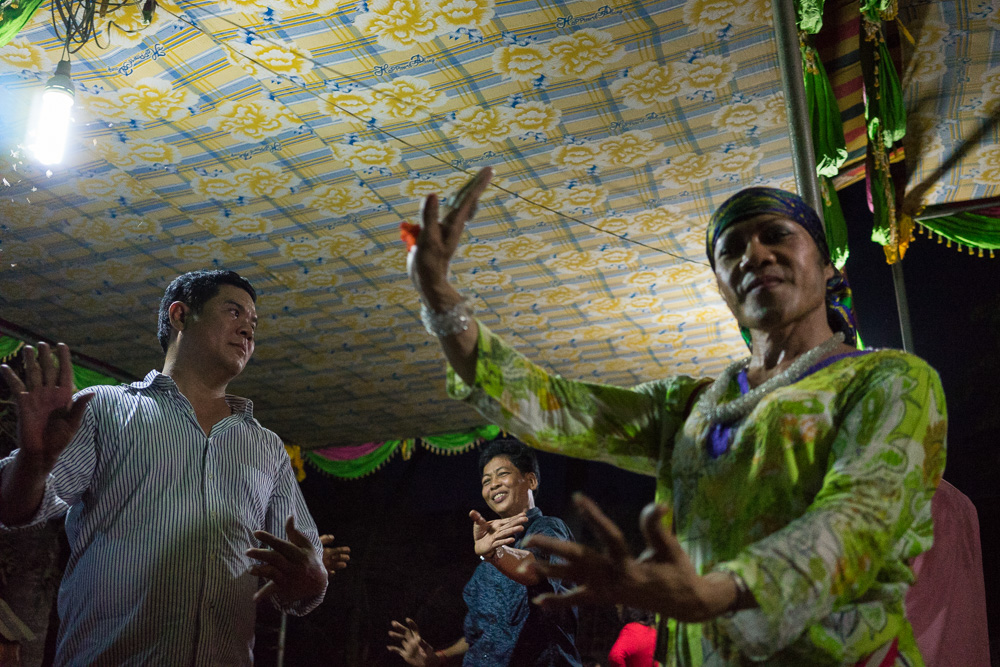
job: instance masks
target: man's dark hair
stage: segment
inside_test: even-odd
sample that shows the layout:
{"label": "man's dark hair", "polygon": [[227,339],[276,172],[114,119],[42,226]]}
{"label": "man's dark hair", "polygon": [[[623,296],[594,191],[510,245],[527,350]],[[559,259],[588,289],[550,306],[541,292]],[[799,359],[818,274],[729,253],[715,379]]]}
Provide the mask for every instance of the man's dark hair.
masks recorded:
{"label": "man's dark hair", "polygon": [[257,294],[250,282],[235,272],[227,270],[200,270],[186,273],[174,279],[166,289],[160,304],[158,316],[158,339],[165,353],[170,341],[171,327],[169,316],[169,306],[176,301],[183,302],[191,308],[194,313],[200,313],[206,302],[216,296],[221,285],[231,285],[246,291],[256,304]]}
{"label": "man's dark hair", "polygon": [[540,470],[535,452],[520,441],[512,438],[500,438],[492,441],[485,446],[481,452],[479,459],[479,472],[481,477],[486,466],[490,461],[498,456],[506,456],[516,468],[523,474],[533,473],[540,484]]}

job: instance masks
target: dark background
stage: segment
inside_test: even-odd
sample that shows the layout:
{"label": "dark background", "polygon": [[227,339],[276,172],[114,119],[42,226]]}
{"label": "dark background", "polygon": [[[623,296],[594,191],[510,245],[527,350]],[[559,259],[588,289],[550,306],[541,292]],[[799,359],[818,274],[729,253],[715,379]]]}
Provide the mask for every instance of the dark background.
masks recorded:
{"label": "dark background", "polygon": [[[477,451],[449,457],[418,450],[408,462],[396,458],[372,476],[353,481],[330,478],[310,468],[302,489],[322,532],[334,532],[339,542],[353,547],[352,565],[333,579],[325,603],[309,617],[288,619],[287,665],[400,665],[404,663],[384,649],[390,619],[416,618],[429,642],[439,649],[460,638],[464,611],[461,590],[478,561],[472,551],[469,509],[486,510],[478,485]],[[903,262],[916,353],[939,370],[947,398],[949,417],[947,480],[970,497],[978,509],[989,610],[992,665],[1000,666],[1000,404],[1000,259],[973,257],[918,235]],[[619,471],[606,465],[541,454],[540,509],[565,519],[580,541],[593,543],[593,538],[568,508],[570,493],[581,489],[596,500],[627,532],[637,551],[641,547],[636,522],[639,511],[654,495],[653,479]],[[862,336],[869,347],[902,347],[892,276],[881,248],[868,239],[872,225],[862,182],[840,192],[850,232],[850,257],[846,267],[853,289]],[[603,661],[618,629],[613,610],[599,609],[581,612],[580,652]],[[258,651],[260,665],[274,664],[278,617],[271,611],[262,615]]]}

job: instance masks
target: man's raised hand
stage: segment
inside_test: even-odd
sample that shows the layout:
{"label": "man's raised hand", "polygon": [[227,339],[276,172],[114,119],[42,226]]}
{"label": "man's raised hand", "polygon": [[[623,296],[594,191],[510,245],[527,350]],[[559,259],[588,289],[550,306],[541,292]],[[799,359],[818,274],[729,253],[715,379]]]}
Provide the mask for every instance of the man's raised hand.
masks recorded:
{"label": "man's raised hand", "polygon": [[472,510],[469,515],[473,522],[474,549],[477,555],[487,558],[493,555],[497,548],[511,545],[517,540],[516,535],[524,531],[524,525],[528,522],[525,514],[521,513],[512,517],[499,519],[492,521],[487,521],[478,511]]}
{"label": "man's raised hand", "polygon": [[342,570],[347,568],[350,560],[350,546],[341,546],[333,547],[329,546],[334,542],[334,536],[330,534],[320,535],[320,541],[323,546],[323,564],[329,576],[335,575],[337,571]]}
{"label": "man's raised hand", "polygon": [[17,407],[19,456],[45,474],[49,472],[80,426],[86,406],[93,397],[91,393],[72,399],[75,392],[69,347],[61,343],[57,344],[58,370],[54,364],[50,345],[39,342],[37,360],[34,347],[26,346],[22,352],[26,382],[22,382],[10,367],[2,365],[0,372],[11,391]]}
{"label": "man's raised hand", "polygon": [[328,575],[322,560],[307,537],[295,528],[294,516],[289,516],[285,526],[288,539],[284,541],[265,531],[255,531],[254,535],[271,549],[248,549],[246,555],[262,563],[250,568],[249,573],[268,579],[267,583],[254,594],[255,603],[274,596],[281,606],[318,596],[324,592]]}

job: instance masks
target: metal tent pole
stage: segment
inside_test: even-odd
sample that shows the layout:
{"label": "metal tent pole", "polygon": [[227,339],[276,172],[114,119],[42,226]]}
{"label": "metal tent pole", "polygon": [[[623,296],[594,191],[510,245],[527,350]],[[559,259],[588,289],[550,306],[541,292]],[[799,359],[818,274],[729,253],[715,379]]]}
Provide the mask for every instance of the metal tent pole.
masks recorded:
{"label": "metal tent pole", "polygon": [[772,0],[775,35],[778,48],[777,52],[787,110],[787,119],[796,183],[801,197],[823,218],[823,209],[816,172],[816,162],[808,106],[805,93],[794,0]]}
{"label": "metal tent pole", "polygon": [[891,265],[896,300],[901,332],[903,349],[907,352],[913,354],[914,350],[908,303],[903,273],[902,262],[899,260]]}

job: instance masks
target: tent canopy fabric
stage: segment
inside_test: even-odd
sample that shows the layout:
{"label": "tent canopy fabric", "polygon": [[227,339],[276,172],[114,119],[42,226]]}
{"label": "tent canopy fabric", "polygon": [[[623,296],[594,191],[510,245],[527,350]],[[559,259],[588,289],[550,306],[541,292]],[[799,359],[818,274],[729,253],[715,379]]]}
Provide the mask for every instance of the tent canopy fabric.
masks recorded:
{"label": "tent canopy fabric", "polygon": [[[712,375],[746,351],[703,256],[704,226],[713,208],[741,186],[766,185],[796,189],[768,0],[663,0],[659,2],[376,0],[348,4],[329,0],[163,0],[146,26],[138,4],[128,3],[97,18],[97,38],[71,57],[76,91],[75,124],[64,164],[47,168],[32,162],[23,143],[34,100],[62,53],[45,3],[20,34],[0,49],[0,80],[5,110],[0,132],[0,305],[4,317],[140,377],[163,358],[155,339],[156,306],[167,282],[184,271],[224,266],[247,276],[258,290],[261,322],[256,357],[231,390],[253,398],[260,421],[304,449],[466,432],[482,423],[477,414],[444,396],[442,354],[420,325],[417,299],[407,278],[398,224],[418,218],[419,198],[432,191],[449,197],[481,166],[492,165],[497,173],[452,267],[456,282],[485,322],[545,367],[569,377],[628,385],[675,373]],[[983,81],[1000,52],[945,25],[948,2],[904,10],[927,15],[918,45],[942,59],[944,69],[922,70],[914,99],[926,99],[931,73],[942,86],[969,49],[976,64],[962,95],[1000,95]],[[947,153],[952,133],[980,109],[955,108],[942,92],[927,131]],[[997,194],[982,170],[927,198]],[[986,35],[995,12],[962,25]],[[915,151],[917,180],[936,153]],[[844,78],[833,63],[833,90]]]}

